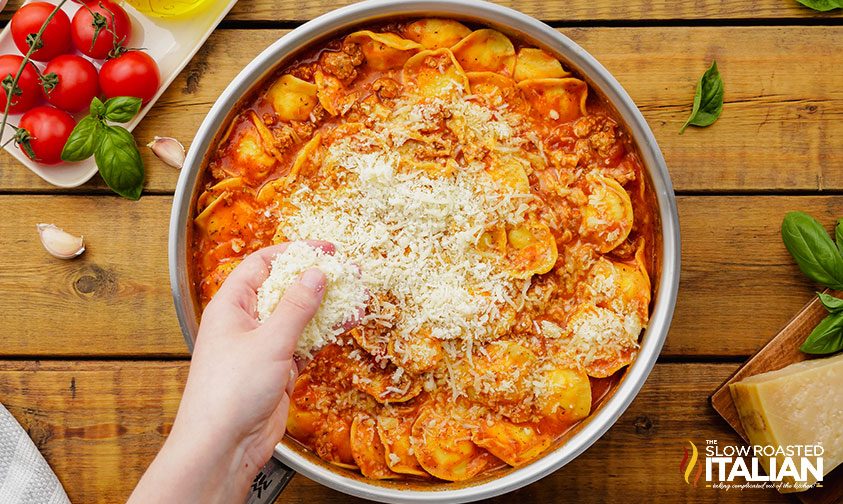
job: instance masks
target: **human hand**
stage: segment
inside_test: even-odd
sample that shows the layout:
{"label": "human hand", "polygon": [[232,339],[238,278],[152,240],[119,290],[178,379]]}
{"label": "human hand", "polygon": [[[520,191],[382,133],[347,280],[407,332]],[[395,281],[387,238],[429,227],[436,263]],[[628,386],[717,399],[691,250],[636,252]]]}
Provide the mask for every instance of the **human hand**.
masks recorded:
{"label": "human hand", "polygon": [[[130,498],[130,502],[243,502],[255,473],[271,457],[275,444],[283,437],[296,369],[293,354],[299,336],[320,305],[325,289],[325,275],[317,269],[307,270],[287,292],[269,319],[260,325],[256,317],[257,290],[268,275],[272,258],[286,248],[286,244],[264,248],[250,255],[234,269],[204,311],[183,396],[172,431],[165,445]],[[333,254],[333,245],[326,242],[309,242]],[[183,499],[174,499],[174,490],[168,481],[176,484]]]}

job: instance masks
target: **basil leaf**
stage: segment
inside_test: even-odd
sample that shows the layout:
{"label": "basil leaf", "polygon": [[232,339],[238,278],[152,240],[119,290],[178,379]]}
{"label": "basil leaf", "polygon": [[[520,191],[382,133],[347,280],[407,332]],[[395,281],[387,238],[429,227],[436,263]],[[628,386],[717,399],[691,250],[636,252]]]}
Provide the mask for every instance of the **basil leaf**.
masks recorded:
{"label": "basil leaf", "polygon": [[102,124],[102,137],[95,151],[95,160],[102,178],[111,189],[120,195],[129,199],[136,200],[140,198],[144,180],[144,167],[134,137],[125,128]]}
{"label": "basil leaf", "polygon": [[832,10],[836,8],[843,8],[843,1],[839,0],[796,0],[801,4],[817,11],[824,12]]}
{"label": "basil leaf", "polygon": [[717,67],[716,61],[714,61],[711,66],[698,81],[694,98],[692,112],[680,131],[680,135],[690,125],[705,127],[714,123],[720,115],[723,107],[724,85]]}
{"label": "basil leaf", "polygon": [[836,352],[843,349],[843,313],[836,313],[829,315],[818,324],[800,347],[800,351],[811,354],[827,354]]}
{"label": "basil leaf", "polygon": [[125,97],[115,97],[107,100],[104,105],[105,109],[104,116],[107,120],[119,123],[126,123],[136,116],[140,109],[142,102],[140,98],[124,96]]}
{"label": "basil leaf", "polygon": [[84,160],[92,156],[96,148],[100,138],[100,128],[101,122],[93,116],[86,116],[74,127],[63,148],[61,155],[61,160],[72,162]]}
{"label": "basil leaf", "polygon": [[843,312],[843,299],[838,298],[826,293],[817,292],[817,294],[820,300],[823,305],[829,312],[834,313],[838,313]]}
{"label": "basil leaf", "polygon": [[839,252],[843,255],[843,218],[838,219],[835,229],[835,241]]}
{"label": "basil leaf", "polygon": [[785,217],[782,224],[782,237],[784,244],[799,266],[802,272],[809,278],[818,283],[837,290],[843,290],[843,258],[825,230],[818,222],[808,215],[802,212],[790,212]]}
{"label": "basil leaf", "polygon": [[90,115],[91,115],[97,118],[101,118],[105,113],[105,107],[102,101],[98,98],[94,97],[90,105]]}

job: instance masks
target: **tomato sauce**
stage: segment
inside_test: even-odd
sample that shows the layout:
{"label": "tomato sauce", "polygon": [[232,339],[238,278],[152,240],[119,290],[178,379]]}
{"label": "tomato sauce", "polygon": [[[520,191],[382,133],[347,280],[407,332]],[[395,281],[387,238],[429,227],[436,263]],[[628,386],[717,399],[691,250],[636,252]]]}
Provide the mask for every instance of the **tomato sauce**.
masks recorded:
{"label": "tomato sauce", "polygon": [[[515,315],[499,360],[488,363],[492,372],[504,361],[532,373],[536,355],[541,362],[569,351],[575,337],[558,335],[587,325],[609,312],[620,310],[646,324],[658,249],[654,200],[648,179],[631,139],[607,102],[550,55],[526,42],[479,26],[471,28],[455,21],[426,19],[384,23],[330,41],[308,51],[270,77],[238,110],[202,175],[202,191],[197,200],[190,252],[193,285],[203,307],[245,255],[279,240],[276,212],[294,212],[286,187],[294,181],[340,185],[319,167],[320,152],[305,152],[319,134],[323,145],[373,121],[362,104],[391,108],[410,85],[404,63],[418,53],[432,51],[418,72],[440,65],[432,76],[440,78],[451,56],[481,90],[501,84],[499,109],[521,113],[531,130],[524,147],[526,189],[540,201],[536,217],[549,232],[554,253],[552,268],[533,275],[529,292],[540,301],[523,306]],[[564,406],[544,407],[560,398],[534,397],[478,392],[454,395],[440,387],[444,374],[461,372],[450,368],[416,376],[417,395],[403,402],[383,402],[370,392],[384,380],[383,370],[405,372],[373,349],[354,331],[317,353],[305,368],[292,397],[288,433],[327,462],[378,479],[398,478],[420,481],[470,479],[508,465],[520,465],[544,454],[611,395],[638,348],[630,346],[568,369],[548,369],[541,378],[583,393],[576,397],[564,396]],[[589,284],[601,266],[626,288],[613,298],[584,303],[595,287]],[[489,154],[468,143],[453,158],[458,164],[471,156],[487,161]],[[501,239],[509,249],[518,236],[510,233],[484,236],[491,250]],[[439,125],[422,133],[438,139],[448,134],[446,116]],[[543,258],[516,251],[505,258],[532,264]]]}

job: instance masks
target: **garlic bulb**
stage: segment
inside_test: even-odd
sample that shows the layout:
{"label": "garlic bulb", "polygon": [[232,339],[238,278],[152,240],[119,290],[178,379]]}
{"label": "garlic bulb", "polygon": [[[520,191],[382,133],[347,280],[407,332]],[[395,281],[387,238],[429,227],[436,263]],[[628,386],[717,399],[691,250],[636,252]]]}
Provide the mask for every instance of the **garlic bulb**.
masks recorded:
{"label": "garlic bulb", "polygon": [[179,169],[183,166],[185,159],[185,148],[179,141],[174,138],[168,137],[163,137],[155,136],[153,140],[147,144],[156,156],[168,165]]}
{"label": "garlic bulb", "polygon": [[66,232],[53,224],[46,224],[42,223],[36,225],[43,246],[52,256],[62,259],[72,259],[82,254],[85,250],[83,237],[77,237]]}

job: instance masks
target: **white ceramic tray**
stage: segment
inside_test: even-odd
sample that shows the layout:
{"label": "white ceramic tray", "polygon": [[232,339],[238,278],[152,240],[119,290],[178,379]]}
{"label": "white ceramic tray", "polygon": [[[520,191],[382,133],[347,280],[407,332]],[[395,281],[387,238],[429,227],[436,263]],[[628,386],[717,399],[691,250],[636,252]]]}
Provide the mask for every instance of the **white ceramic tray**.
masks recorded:
{"label": "white ceramic tray", "polygon": [[[120,3],[132,20],[132,35],[126,46],[144,48],[158,63],[161,76],[161,87],[153,98],[132,121],[124,125],[131,131],[142,119],[157,100],[204,43],[219,23],[238,0],[206,0],[212,3],[183,16],[168,18],[146,16],[127,3]],[[51,184],[62,187],[76,187],[88,181],[98,170],[92,158],[81,162],[46,165],[33,161],[26,157],[13,142],[4,148],[26,167]],[[0,33],[0,54],[20,54],[13,42],[10,31],[10,23]],[[71,19],[81,5],[68,0],[62,8]],[[14,132],[10,127],[1,136],[3,143],[13,136]],[[17,115],[10,115],[9,122],[16,125],[21,117]],[[44,63],[33,62],[43,70]],[[41,0],[56,4],[59,0]],[[93,61],[98,68],[102,61]],[[86,112],[81,112],[76,118],[83,116]]]}

